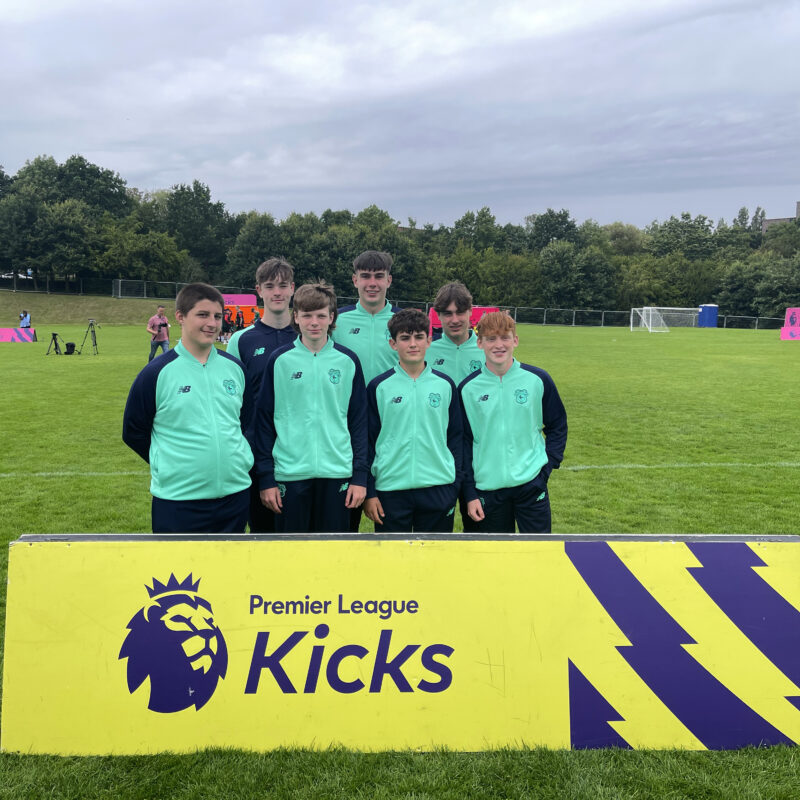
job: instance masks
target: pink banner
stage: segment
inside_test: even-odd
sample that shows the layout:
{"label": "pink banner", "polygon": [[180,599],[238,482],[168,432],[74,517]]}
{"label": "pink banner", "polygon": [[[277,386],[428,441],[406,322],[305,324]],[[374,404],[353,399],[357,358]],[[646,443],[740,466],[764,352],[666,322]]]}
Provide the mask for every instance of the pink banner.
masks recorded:
{"label": "pink banner", "polygon": [[257,306],[257,296],[254,294],[223,294],[225,306]]}
{"label": "pink banner", "polygon": [[793,340],[800,341],[800,308],[795,307],[793,308],[787,308],[785,316],[785,325],[781,329],[780,340]]}
{"label": "pink banner", "polygon": [[0,342],[17,342],[28,343],[37,341],[35,329],[31,328],[0,328]]}

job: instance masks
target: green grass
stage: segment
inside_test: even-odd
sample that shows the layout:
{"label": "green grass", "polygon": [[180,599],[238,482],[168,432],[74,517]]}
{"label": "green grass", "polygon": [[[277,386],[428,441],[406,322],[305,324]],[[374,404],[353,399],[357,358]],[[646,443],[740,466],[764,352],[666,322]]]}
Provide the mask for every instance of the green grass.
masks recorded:
{"label": "green grass", "polygon": [[[550,480],[555,532],[797,534],[796,488],[800,473],[800,431],[796,424],[799,347],[779,341],[775,331],[675,330],[663,336],[608,328],[521,327],[520,359],[546,368],[556,381],[569,414],[570,434],[564,466]],[[131,758],[66,758],[0,755],[0,797],[311,797],[796,798],[800,793],[800,764],[792,748],[727,753],[508,751],[474,754],[439,752],[427,754],[282,751],[266,754],[213,750],[192,755]],[[4,621],[8,542],[25,533],[148,531],[150,523],[147,466],[120,442],[122,412],[130,383],[146,361],[149,346],[144,327],[152,302],[51,296],[38,310],[25,294],[25,305],[68,341],[81,342],[89,315],[99,320],[99,356],[45,357],[47,340],[32,345],[0,344],[0,379],[5,391],[0,410],[0,489],[4,501],[0,527],[0,626]],[[13,326],[21,297],[0,291],[0,322]],[[105,325],[135,311],[135,325]]]}
{"label": "green grass", "polygon": [[33,326],[39,338],[49,337],[53,329],[61,333],[59,326],[73,324],[86,326],[88,319],[93,318],[101,325],[141,325],[144,331],[148,319],[154,314],[158,302],[165,305],[168,317],[172,322],[174,318],[174,299],[123,299],[91,295],[79,296],[0,290],[0,327],[16,327],[19,322],[19,314],[24,308],[30,312]]}

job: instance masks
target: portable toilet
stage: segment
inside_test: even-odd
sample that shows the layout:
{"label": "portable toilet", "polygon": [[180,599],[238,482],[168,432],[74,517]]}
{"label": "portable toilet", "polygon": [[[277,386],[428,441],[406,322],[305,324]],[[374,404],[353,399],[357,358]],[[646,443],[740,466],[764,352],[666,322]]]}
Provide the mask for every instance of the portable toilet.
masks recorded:
{"label": "portable toilet", "polygon": [[698,327],[715,328],[717,327],[718,315],[718,305],[714,304],[704,304],[699,307],[698,322]]}

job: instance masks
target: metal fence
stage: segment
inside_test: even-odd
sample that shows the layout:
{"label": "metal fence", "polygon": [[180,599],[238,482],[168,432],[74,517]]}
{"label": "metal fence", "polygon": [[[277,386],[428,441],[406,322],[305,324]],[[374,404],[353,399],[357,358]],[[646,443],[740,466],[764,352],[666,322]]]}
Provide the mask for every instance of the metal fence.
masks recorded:
{"label": "metal fence", "polygon": [[[630,319],[630,310],[569,309],[558,308],[497,306],[502,310],[508,311],[517,323],[547,325],[613,327],[627,327]],[[107,295],[109,282],[108,278],[74,278],[70,280],[58,277],[46,276],[36,279],[29,275],[0,275],[0,290],[68,294]],[[112,284],[112,297],[167,299],[175,298],[186,282],[166,282],[113,279]],[[771,330],[780,329],[784,319],[764,316],[719,315],[717,327],[736,329]],[[422,300],[400,300],[392,298],[391,303],[402,308],[419,308],[427,314],[433,302]],[[239,294],[253,294],[253,287],[217,286],[222,293]],[[356,304],[357,297],[339,296],[340,305]]]}

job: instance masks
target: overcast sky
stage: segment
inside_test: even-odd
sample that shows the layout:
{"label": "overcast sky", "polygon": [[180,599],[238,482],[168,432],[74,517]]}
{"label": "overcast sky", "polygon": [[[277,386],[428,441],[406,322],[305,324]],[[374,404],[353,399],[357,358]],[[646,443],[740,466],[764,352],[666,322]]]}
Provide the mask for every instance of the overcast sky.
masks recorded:
{"label": "overcast sky", "polygon": [[232,211],[256,209],[283,219],[290,211],[358,210],[374,202],[398,219],[450,225],[467,210],[489,205],[499,222],[523,223],[526,214],[565,207],[577,218],[645,224],[684,211],[730,220],[741,206],[763,206],[770,217],[792,216],[800,194],[800,4],[795,0],[578,0],[511,2],[349,2],[291,0],[0,0],[0,162],[11,175],[34,156],[47,153],[61,162],[75,152],[118,173],[130,184],[146,192],[199,179]]}

